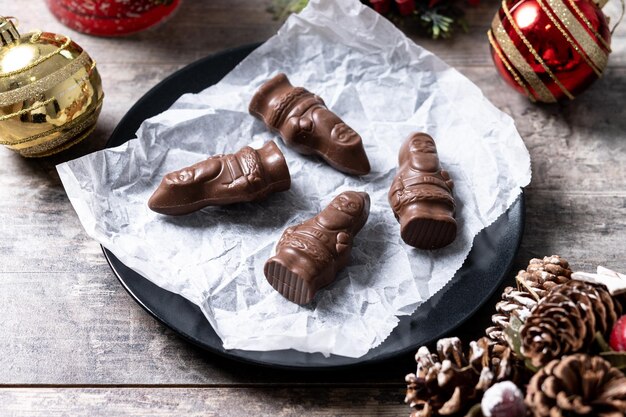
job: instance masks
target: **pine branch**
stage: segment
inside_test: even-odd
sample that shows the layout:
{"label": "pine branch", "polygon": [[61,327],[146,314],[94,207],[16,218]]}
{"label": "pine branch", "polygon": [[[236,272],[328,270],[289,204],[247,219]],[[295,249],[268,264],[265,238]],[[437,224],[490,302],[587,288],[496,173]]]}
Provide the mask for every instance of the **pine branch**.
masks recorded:
{"label": "pine branch", "polygon": [[[433,5],[433,0],[416,0],[416,10],[408,16],[401,16],[395,3],[392,4],[391,10],[386,16],[395,24],[404,29],[416,28],[435,39],[444,38],[450,38],[453,33],[455,27],[459,27],[467,32],[467,26],[466,22],[463,18],[464,13],[461,9],[453,4],[453,0],[437,0]],[[275,19],[284,20],[290,13],[298,13],[308,4],[308,0],[274,0],[268,11],[273,14]],[[363,3],[369,4],[369,1],[362,0]]]}

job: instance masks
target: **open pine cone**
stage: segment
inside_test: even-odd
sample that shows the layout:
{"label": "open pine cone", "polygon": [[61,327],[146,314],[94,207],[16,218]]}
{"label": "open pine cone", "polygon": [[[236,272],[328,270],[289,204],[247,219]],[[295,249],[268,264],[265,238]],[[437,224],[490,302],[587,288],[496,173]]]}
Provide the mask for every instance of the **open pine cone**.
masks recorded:
{"label": "open pine cone", "polygon": [[553,288],[558,285],[569,281],[572,273],[566,260],[557,255],[553,255],[539,259],[535,258],[530,261],[526,270],[520,270],[516,276],[517,288],[511,287],[506,287],[502,295],[502,300],[496,306],[496,313],[492,317],[493,326],[486,329],[487,336],[494,341],[500,343],[505,343],[504,331],[509,325],[511,315],[517,315],[523,322],[530,314],[530,310]]}
{"label": "open pine cone", "polygon": [[494,344],[484,337],[475,342],[471,342],[469,352],[464,354],[461,342],[458,338],[450,338],[442,339],[437,342],[437,353],[432,353],[424,346],[419,349],[416,355],[417,368],[416,373],[406,375],[407,389],[405,402],[414,408],[411,417],[452,416],[465,412],[473,405],[477,403],[488,388],[495,383],[504,380],[514,379],[516,372],[516,364],[509,348]]}
{"label": "open pine cone", "polygon": [[568,262],[556,254],[551,256],[547,256],[542,259],[531,259],[526,271],[520,271],[516,278],[519,288],[525,288],[530,292],[535,292],[540,299],[545,297],[550,290],[556,286],[565,283],[569,281],[572,273]]}
{"label": "open pine cone", "polygon": [[528,386],[525,401],[536,417],[623,417],[626,412],[626,376],[601,357],[584,354],[574,354],[558,360],[553,360],[533,376]]}
{"label": "open pine cone", "polygon": [[486,335],[492,340],[497,343],[504,344],[506,343],[504,332],[509,326],[511,315],[517,315],[522,321],[530,315],[530,311],[538,303],[533,295],[526,291],[517,289],[513,287],[506,287],[502,294],[502,300],[496,304],[496,314],[492,315],[492,321],[494,325],[486,329]]}
{"label": "open pine cone", "polygon": [[568,354],[587,350],[593,341],[597,331],[604,335],[610,332],[614,323],[621,312],[621,307],[613,299],[604,286],[597,286],[579,281],[570,281],[564,284],[554,287],[546,297],[538,303],[524,323],[520,331],[521,341],[521,352],[526,358],[530,359],[533,366],[540,367],[552,360]]}

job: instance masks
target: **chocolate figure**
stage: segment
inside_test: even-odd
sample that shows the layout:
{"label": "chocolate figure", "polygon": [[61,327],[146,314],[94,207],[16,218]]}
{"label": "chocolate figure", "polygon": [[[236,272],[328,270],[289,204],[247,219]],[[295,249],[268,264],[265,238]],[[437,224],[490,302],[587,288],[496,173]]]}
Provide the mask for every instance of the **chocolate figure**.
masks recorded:
{"label": "chocolate figure", "polygon": [[284,73],[280,73],[262,85],[252,99],[249,108],[249,112],[256,117],[264,121],[269,128],[279,133],[287,145],[293,148],[299,153],[307,155],[314,154],[319,156],[334,168],[347,174],[364,175],[370,173],[370,164],[364,149],[361,137],[335,114],[329,110],[321,98],[301,87],[293,87]]}
{"label": "chocolate figure", "polygon": [[401,147],[399,154],[399,168],[396,176],[393,181],[388,195],[388,199],[393,211],[401,226],[401,237],[407,244],[420,249],[434,249],[441,248],[451,243],[456,238],[455,203],[452,195],[453,183],[447,171],[441,169],[435,143],[432,137],[424,133],[415,133],[410,136]]}
{"label": "chocolate figure", "polygon": [[290,173],[283,154],[274,142],[270,141],[258,150],[245,146],[234,154],[216,155],[186,168],[165,175],[161,183],[150,199],[148,205],[155,212],[171,215],[184,215],[211,205],[224,205],[241,202],[261,201],[272,193],[289,190],[291,183]]}
{"label": "chocolate figure", "polygon": [[312,300],[318,290],[334,281],[336,274],[348,264],[354,237],[364,225],[369,215],[370,199],[368,193],[348,191],[337,195],[324,210],[314,217],[298,225],[287,228],[276,246],[276,254],[265,263],[264,272],[269,283],[286,298],[298,304],[307,304]]}

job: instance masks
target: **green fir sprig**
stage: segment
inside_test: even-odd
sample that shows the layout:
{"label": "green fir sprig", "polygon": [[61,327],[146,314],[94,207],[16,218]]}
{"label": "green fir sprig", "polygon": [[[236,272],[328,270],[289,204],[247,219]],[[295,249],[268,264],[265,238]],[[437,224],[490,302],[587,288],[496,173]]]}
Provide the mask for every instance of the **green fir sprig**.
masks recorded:
{"label": "green fir sprig", "polygon": [[291,14],[294,13],[299,13],[308,4],[308,0],[273,0],[272,5],[268,8],[268,12],[272,13],[275,19],[279,20],[283,20]]}

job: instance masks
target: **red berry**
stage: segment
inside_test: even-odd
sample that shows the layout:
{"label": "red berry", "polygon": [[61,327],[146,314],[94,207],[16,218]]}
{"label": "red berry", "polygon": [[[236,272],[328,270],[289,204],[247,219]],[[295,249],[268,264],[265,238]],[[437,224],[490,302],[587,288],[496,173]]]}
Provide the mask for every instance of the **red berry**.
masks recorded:
{"label": "red berry", "polygon": [[524,401],[524,397],[520,389],[512,381],[504,381],[495,384],[486,391],[481,402],[481,408],[482,412],[485,417],[522,417],[526,416],[526,407]]}
{"label": "red berry", "polygon": [[626,351],[626,315],[622,315],[617,321],[612,330],[609,343],[613,350],[622,352]]}

